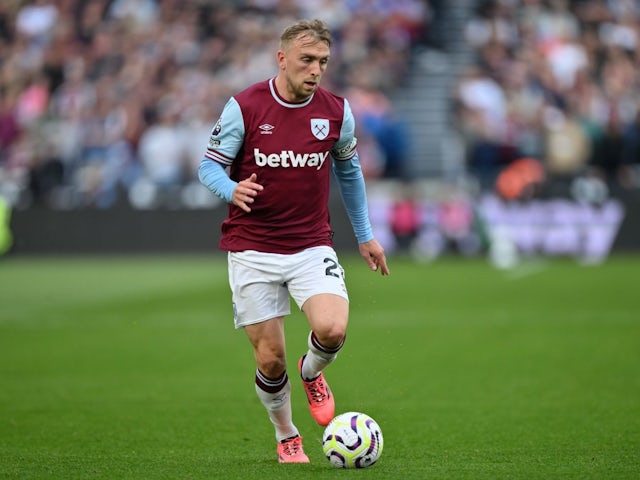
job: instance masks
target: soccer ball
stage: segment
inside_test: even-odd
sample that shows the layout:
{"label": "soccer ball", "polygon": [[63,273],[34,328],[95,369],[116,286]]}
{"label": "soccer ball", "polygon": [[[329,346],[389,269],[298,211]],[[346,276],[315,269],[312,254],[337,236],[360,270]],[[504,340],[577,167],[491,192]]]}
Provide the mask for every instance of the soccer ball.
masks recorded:
{"label": "soccer ball", "polygon": [[335,417],[326,427],[323,436],[323,449],[324,453],[332,465],[338,468],[366,468],[374,464],[379,458],[383,449],[383,436],[379,425],[368,415],[358,412],[346,412]]}

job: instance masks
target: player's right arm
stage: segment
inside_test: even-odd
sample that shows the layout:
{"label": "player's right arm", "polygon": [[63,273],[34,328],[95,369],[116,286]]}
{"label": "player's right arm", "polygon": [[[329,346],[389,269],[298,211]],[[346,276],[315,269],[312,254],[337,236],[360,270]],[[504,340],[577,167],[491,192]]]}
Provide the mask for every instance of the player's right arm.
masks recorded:
{"label": "player's right arm", "polygon": [[230,179],[226,173],[223,166],[214,161],[204,158],[200,165],[198,173],[200,181],[215,194],[227,202],[236,205],[246,212],[252,211],[249,205],[255,201],[255,198],[263,188],[260,184],[256,183],[257,175],[253,172],[250,177],[240,182],[236,182]]}
{"label": "player's right arm", "polygon": [[244,141],[244,124],[241,110],[235,99],[231,98],[226,104],[220,117],[212,129],[206,151],[198,170],[198,175],[200,182],[216,195],[228,203],[232,203],[246,212],[251,212],[250,205],[263,187],[256,182],[257,177],[254,173],[247,179],[237,182],[229,178],[225,170],[234,160]]}

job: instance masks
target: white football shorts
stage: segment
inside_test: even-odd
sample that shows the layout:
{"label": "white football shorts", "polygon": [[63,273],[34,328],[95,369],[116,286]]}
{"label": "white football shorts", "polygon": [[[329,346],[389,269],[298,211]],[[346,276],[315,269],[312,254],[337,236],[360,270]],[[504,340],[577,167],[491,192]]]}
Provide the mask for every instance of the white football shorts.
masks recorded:
{"label": "white football shorts", "polygon": [[313,295],[326,293],[338,295],[349,301],[344,276],[344,271],[338,261],[336,253],[333,248],[326,246],[318,246],[293,254],[277,254],[260,252],[252,250],[228,253],[228,262],[229,282],[232,292],[233,307],[235,328],[240,328],[274,318],[290,314],[290,297],[294,299],[299,308]]}

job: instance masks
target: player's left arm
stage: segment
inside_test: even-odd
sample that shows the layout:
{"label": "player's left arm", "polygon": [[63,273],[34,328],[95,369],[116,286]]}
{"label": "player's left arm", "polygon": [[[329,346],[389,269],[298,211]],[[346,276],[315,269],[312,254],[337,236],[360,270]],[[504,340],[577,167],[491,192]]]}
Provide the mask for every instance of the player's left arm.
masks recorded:
{"label": "player's left arm", "polygon": [[347,101],[345,99],[345,113],[340,138],[331,153],[333,171],[336,178],[343,203],[359,244],[359,250],[361,255],[373,271],[380,269],[382,275],[388,275],[389,271],[386,261],[384,250],[374,237],[369,218],[364,177],[359,161],[358,153],[356,149],[357,141],[354,135],[355,122]]}

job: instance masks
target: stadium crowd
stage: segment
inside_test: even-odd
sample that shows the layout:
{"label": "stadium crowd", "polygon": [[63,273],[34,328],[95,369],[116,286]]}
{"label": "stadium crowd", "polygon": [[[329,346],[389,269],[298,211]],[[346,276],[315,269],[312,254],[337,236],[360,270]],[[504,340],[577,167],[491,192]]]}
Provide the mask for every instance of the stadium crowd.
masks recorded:
{"label": "stadium crowd", "polygon": [[429,2],[418,0],[250,0],[240,1],[208,0],[4,0],[0,5],[0,194],[16,208],[40,205],[62,209],[88,207],[108,208],[125,201],[141,209],[160,205],[198,207],[216,200],[197,183],[196,173],[209,131],[230,95],[276,71],[273,40],[292,19],[320,17],[329,23],[335,36],[331,68],[325,86],[349,97],[358,122],[360,146],[368,175],[384,175],[385,146],[376,135],[383,130],[391,108],[385,95],[400,84],[409,65],[412,47],[426,41],[431,11]]}
{"label": "stadium crowd", "polygon": [[[467,147],[469,169],[487,188],[496,183],[506,196],[518,196],[521,192],[517,182],[520,177],[511,169],[508,175],[499,176],[517,161],[519,170],[559,188],[576,186],[575,179],[595,179],[606,188],[640,188],[640,1],[629,0],[482,0],[473,19],[466,27],[466,40],[477,55],[478,61],[464,72],[455,90],[457,120]],[[522,169],[527,164],[534,169]]]}
{"label": "stadium crowd", "polygon": [[[252,0],[236,1],[214,0],[8,0],[0,3],[0,194],[15,208],[43,205],[56,208],[111,207],[124,201],[142,209],[160,205],[198,207],[217,201],[197,183],[196,170],[204,149],[202,144],[228,96],[275,70],[273,37],[293,18],[322,16],[334,30],[336,44],[325,86],[348,97],[356,116],[363,169],[370,178],[392,176],[391,160],[403,139],[394,133],[394,111],[387,94],[401,85],[410,64],[413,47],[427,42],[437,1],[405,0]],[[465,141],[469,172],[491,189],[499,176],[506,195],[519,195],[522,165],[534,165],[528,174],[563,187],[577,177],[601,179],[610,186],[640,189],[640,4],[633,0],[478,0],[475,17],[466,25],[465,37],[479,60],[463,72],[455,87],[456,121]]]}

